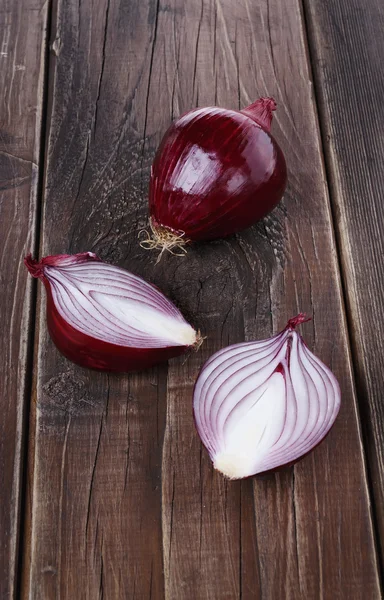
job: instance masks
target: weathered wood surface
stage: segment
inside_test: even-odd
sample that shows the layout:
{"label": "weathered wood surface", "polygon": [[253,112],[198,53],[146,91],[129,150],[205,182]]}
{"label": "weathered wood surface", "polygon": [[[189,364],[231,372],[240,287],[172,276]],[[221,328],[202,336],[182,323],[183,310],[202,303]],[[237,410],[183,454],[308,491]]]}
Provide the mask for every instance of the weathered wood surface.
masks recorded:
{"label": "weathered wood surface", "polygon": [[1,357],[0,368],[0,599],[16,598],[23,453],[23,446],[25,430],[25,410],[29,393],[31,360],[32,284],[23,265],[23,256],[35,245],[35,238],[40,132],[43,89],[44,66],[43,62],[46,16],[46,4],[41,0],[1,0],[0,5],[0,305],[1,309],[0,336]]}
{"label": "weathered wood surface", "polygon": [[358,395],[369,467],[383,556],[384,546],[384,409],[383,399],[384,379],[384,355],[383,351],[384,323],[382,316],[384,301],[384,211],[383,196],[384,176],[383,172],[384,154],[384,104],[383,99],[384,77],[383,63],[384,51],[384,4],[380,1],[347,0],[337,3],[325,3],[317,0],[306,2],[320,113],[335,216],[336,233],[338,237],[348,312]]}
{"label": "weathered wood surface", "polygon": [[[380,595],[368,494],[342,305],[337,262],[299,0],[245,2],[240,5],[229,0],[194,2],[118,1],[60,0],[54,10],[51,57],[47,155],[41,254],[90,250],[157,283],[208,337],[200,352],[140,374],[115,376],[91,373],[66,362],[51,344],[44,323],[44,299],[39,307],[36,413],[31,415],[31,448],[35,448],[31,469],[32,505],[29,560],[25,562],[25,597],[40,598],[165,598],[169,599],[302,598],[379,599]],[[334,370],[342,386],[343,404],[339,419],[328,439],[310,456],[285,472],[252,481],[227,482],[214,472],[193,428],[190,393],[201,363],[214,351],[228,343],[271,335],[299,310],[309,312],[314,320],[302,328],[309,345]],[[275,95],[279,106],[273,130],[287,156],[291,181],[283,203],[272,215],[257,226],[231,239],[193,247],[184,259],[167,256],[155,267],[155,257],[139,248],[137,236],[147,219],[146,198],[150,163],[163,133],[174,116],[196,105],[216,104],[234,108],[246,105],[260,95]]]}

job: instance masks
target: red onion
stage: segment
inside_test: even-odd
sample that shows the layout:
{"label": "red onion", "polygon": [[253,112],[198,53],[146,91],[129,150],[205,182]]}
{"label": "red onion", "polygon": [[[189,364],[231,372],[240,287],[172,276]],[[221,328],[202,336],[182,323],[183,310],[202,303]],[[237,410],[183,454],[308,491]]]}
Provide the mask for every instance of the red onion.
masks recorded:
{"label": "red onion", "polygon": [[263,217],[275,207],[282,197],[287,181],[286,164],[282,151],[270,132],[272,113],[277,107],[273,98],[262,98],[240,112],[212,107],[191,110],[172,124],[164,136],[152,166],[150,188],[150,221],[153,237],[142,242],[143,247],[150,248],[157,247],[170,250],[177,248],[182,249],[185,244],[191,241],[209,240],[230,235],[249,226]]}
{"label": "red onion", "polygon": [[283,332],[267,340],[233,345],[221,350],[212,356],[204,365],[195,386],[193,403],[196,426],[202,441],[208,451],[215,468],[231,479],[244,478],[294,462],[318,445],[328,432],[336,419],[340,404],[340,388],[334,375],[308,348],[294,327],[307,320],[304,315],[300,314],[289,321]]}
{"label": "red onion", "polygon": [[181,354],[188,348],[200,346],[201,339],[194,329],[187,323],[178,309],[156,288],[139,277],[115,266],[103,262],[94,253],[86,252],[81,254],[49,256],[38,262],[28,255],[24,261],[30,273],[43,281],[47,294],[47,317],[48,327],[52,340],[63,355],[81,366],[110,371],[129,371],[149,367],[156,363]]}

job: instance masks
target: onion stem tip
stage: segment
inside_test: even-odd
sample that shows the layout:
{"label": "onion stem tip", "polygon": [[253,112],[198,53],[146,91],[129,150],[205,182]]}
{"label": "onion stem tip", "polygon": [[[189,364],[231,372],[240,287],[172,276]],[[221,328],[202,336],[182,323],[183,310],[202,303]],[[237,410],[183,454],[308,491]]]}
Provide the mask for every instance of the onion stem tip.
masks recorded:
{"label": "onion stem tip", "polygon": [[24,259],[24,263],[26,266],[30,274],[35,278],[39,278],[43,274],[43,270],[41,264],[37,260],[32,258],[32,254],[30,252]]}
{"label": "onion stem tip", "polygon": [[312,320],[312,318],[307,316],[305,313],[299,313],[297,316],[290,319],[289,320],[286,327],[288,329],[295,329],[298,325],[302,325],[301,324]]}

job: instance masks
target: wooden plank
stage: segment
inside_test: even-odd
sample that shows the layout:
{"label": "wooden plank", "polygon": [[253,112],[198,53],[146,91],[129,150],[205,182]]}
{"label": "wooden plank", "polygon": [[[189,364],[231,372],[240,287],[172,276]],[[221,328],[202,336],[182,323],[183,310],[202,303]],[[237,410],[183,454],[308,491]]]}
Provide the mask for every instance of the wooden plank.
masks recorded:
{"label": "wooden plank", "polygon": [[[73,366],[54,352],[43,325],[40,330],[35,450],[35,469],[33,485],[30,573],[26,578],[25,597],[38,598],[161,598],[163,592],[161,522],[161,450],[165,416],[166,367],[129,377],[89,373]],[[81,246],[95,249],[103,258],[131,266],[133,270],[140,271],[142,252],[136,242],[138,218],[135,214],[150,163],[143,152],[146,101],[156,10],[155,4],[137,2],[125,5],[114,2],[59,2],[53,14],[50,115],[42,249],[43,253],[74,251]],[[43,305],[40,320],[44,322]]]}
{"label": "wooden plank", "polygon": [[[42,301],[39,344],[29,598],[163,598],[179,600],[201,598],[379,598],[376,559],[335,252],[299,2],[295,0],[236,4],[227,0],[165,3],[110,0],[97,3],[59,0],[54,25],[51,107],[43,227],[42,254],[91,250],[156,282],[208,337],[200,353],[141,374],[115,376],[90,373],[71,365],[56,352],[46,333]],[[344,400],[340,418],[326,442],[310,457],[289,471],[253,481],[228,483],[214,473],[194,431],[191,412],[191,390],[200,365],[213,351],[231,342],[269,335],[300,309],[312,314],[315,320],[303,328],[309,344],[336,373],[341,383]],[[192,247],[185,259],[167,256],[156,266],[154,256],[138,247],[137,236],[147,219],[146,196],[150,163],[163,133],[173,117],[192,106],[216,103],[231,107],[245,106],[262,93],[275,95],[280,105],[274,130],[288,157],[291,182],[283,204],[264,222],[233,239]]]}
{"label": "wooden plank", "polygon": [[33,309],[32,284],[23,265],[23,256],[35,246],[39,154],[44,75],[44,45],[48,3],[41,0],[21,0],[17,2],[2,0],[0,4],[0,247],[0,300],[1,312],[0,335],[1,358],[0,371],[0,403],[1,407],[0,434],[0,597],[6,599],[16,597],[17,585],[20,515],[25,429],[25,410],[29,394],[31,361],[31,326]]}
{"label": "wooden plank", "polygon": [[384,225],[383,190],[384,132],[383,128],[384,110],[382,96],[384,81],[383,63],[384,49],[383,27],[384,21],[384,6],[381,1],[345,0],[337,3],[315,1],[306,3],[311,47],[328,170],[331,186],[331,196],[336,219],[336,226],[350,326],[360,412],[362,416],[371,482],[378,525],[382,559],[384,555],[384,411],[382,396],[384,385],[384,356],[382,350],[382,341],[384,337],[384,323],[380,316],[384,302],[384,248],[383,235]]}

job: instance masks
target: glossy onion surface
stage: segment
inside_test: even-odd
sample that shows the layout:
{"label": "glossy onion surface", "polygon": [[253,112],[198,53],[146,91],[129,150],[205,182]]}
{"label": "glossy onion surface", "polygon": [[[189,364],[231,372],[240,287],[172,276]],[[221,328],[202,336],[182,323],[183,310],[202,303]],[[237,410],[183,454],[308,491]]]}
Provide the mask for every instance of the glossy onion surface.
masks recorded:
{"label": "glossy onion surface", "polygon": [[141,278],[125,270],[103,262],[91,252],[74,255],[49,256],[37,262],[29,255],[24,262],[32,275],[43,280],[47,294],[47,323],[52,340],[63,355],[81,366],[110,371],[128,371],[146,368],[180,354],[197,343],[197,335],[194,329],[187,323],[178,309],[156,288]]}
{"label": "glossy onion surface", "polygon": [[335,420],[340,406],[340,389],[335,376],[308,348],[295,327],[306,319],[303,314],[290,320],[284,331],[270,339],[234,345],[221,350],[212,356],[203,367],[196,383],[194,394],[194,413],[197,430],[214,464],[215,468],[231,479],[243,478],[293,463],[317,446],[329,431]]}
{"label": "glossy onion surface", "polygon": [[286,186],[287,176],[285,160],[282,151],[269,131],[275,103],[272,98],[263,98],[242,111],[228,110],[212,107],[192,110],[173,123],[164,136],[152,166],[150,188],[150,213],[153,230],[163,225],[190,241],[209,240],[230,235],[249,226],[263,217],[275,207],[282,197]]}

